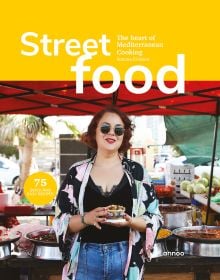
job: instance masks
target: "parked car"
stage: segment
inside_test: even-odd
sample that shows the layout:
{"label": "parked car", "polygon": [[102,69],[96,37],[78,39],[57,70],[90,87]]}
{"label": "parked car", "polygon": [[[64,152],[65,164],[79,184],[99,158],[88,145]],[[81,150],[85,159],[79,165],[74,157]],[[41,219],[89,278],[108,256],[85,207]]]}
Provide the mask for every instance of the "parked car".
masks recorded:
{"label": "parked car", "polygon": [[[1,181],[3,185],[5,185],[9,186],[14,184],[15,180],[19,177],[20,173],[20,169],[18,164],[6,158],[2,157],[0,157],[0,181]],[[34,158],[33,157],[32,162],[30,173],[31,174],[38,171],[39,169],[37,164]]]}
{"label": "parked car", "polygon": [[8,159],[3,157],[0,157],[0,181],[1,181],[3,185],[13,185],[15,181],[19,176],[20,172],[19,165]]}

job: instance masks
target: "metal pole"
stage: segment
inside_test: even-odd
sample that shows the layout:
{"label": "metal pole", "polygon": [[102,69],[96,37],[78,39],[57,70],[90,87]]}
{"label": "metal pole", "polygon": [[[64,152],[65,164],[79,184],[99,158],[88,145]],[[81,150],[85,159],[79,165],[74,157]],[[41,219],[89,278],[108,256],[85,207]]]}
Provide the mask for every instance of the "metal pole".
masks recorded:
{"label": "metal pole", "polygon": [[211,193],[213,177],[213,172],[215,159],[216,149],[217,140],[218,130],[219,111],[219,102],[217,102],[216,111],[215,121],[214,134],[213,141],[212,158],[211,167],[210,180],[208,196],[207,201],[207,207],[206,214],[205,225],[207,225],[208,221],[209,214],[210,210],[210,205]]}
{"label": "metal pole", "polygon": [[118,90],[115,92],[113,92],[112,97],[112,105],[116,105],[118,98]]}

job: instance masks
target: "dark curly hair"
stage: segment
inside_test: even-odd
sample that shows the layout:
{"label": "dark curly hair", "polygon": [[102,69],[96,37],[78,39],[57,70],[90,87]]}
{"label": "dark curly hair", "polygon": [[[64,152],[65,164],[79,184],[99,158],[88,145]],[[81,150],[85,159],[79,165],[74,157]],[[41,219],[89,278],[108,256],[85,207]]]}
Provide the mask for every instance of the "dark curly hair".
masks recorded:
{"label": "dark curly hair", "polygon": [[124,134],[123,141],[119,149],[119,153],[125,153],[131,147],[131,143],[129,142],[132,136],[132,133],[134,129],[134,126],[131,121],[125,113],[121,111],[118,107],[111,105],[96,113],[90,123],[88,127],[88,131],[81,135],[81,141],[86,144],[90,147],[96,150],[97,149],[96,136],[96,129],[100,120],[106,112],[107,113],[113,113],[118,115],[121,119],[124,124],[125,131]]}

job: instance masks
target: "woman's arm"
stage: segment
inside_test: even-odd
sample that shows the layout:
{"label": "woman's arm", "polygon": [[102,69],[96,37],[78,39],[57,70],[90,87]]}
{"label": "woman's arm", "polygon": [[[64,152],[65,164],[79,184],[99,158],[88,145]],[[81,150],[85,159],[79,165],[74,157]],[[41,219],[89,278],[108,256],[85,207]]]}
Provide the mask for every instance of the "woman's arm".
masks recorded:
{"label": "woman's arm", "polygon": [[141,217],[133,217],[133,218],[130,216],[126,214],[124,218],[125,218],[125,219],[128,223],[128,225],[131,229],[136,230],[140,232],[145,232],[146,228],[146,224],[145,220]]}

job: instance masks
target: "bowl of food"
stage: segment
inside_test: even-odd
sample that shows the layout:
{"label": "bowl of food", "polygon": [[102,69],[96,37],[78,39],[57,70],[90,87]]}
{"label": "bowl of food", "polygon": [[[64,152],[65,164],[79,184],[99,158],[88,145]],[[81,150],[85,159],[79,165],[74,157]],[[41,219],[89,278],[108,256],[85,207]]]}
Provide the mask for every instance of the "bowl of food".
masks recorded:
{"label": "bowl of food", "polygon": [[220,257],[220,227],[216,226],[193,226],[189,227],[184,227],[173,230],[173,234],[178,238],[178,248],[180,251],[184,251],[185,254],[192,255],[210,257]]}
{"label": "bowl of food", "polygon": [[33,257],[38,259],[55,260],[60,260],[62,259],[62,255],[59,249],[54,230],[52,228],[48,228],[48,229],[37,231],[35,231],[27,233],[25,237],[33,243],[33,248],[31,253],[29,254]]}
{"label": "bowl of food", "polygon": [[121,205],[111,205],[110,207],[109,205],[107,212],[108,212],[107,215],[107,222],[117,222],[124,221],[125,209],[125,207]]}

